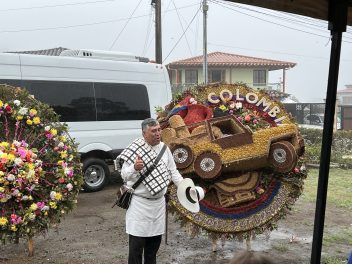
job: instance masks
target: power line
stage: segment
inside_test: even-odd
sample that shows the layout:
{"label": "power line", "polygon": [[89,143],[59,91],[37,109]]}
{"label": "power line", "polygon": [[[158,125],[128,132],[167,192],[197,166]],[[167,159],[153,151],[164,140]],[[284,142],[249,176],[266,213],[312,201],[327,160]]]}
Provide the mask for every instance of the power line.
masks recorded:
{"label": "power line", "polygon": [[163,64],[165,60],[166,60],[176,47],[182,38],[183,36],[186,32],[194,20],[198,14],[200,10],[200,8],[198,8],[197,12],[195,14],[185,30],[176,43],[170,51],[163,61]]}
{"label": "power line", "polygon": [[46,8],[50,8],[66,6],[82,5],[89,4],[99,3],[108,2],[113,2],[117,0],[98,0],[96,1],[84,2],[72,3],[62,4],[52,5],[38,6],[28,7],[16,8],[4,9],[0,9],[0,12],[13,11],[26,10],[39,9]]}
{"label": "power line", "polygon": [[119,38],[128,24],[131,19],[138,8],[142,1],[143,0],[140,0],[136,7],[135,8],[126,22],[123,28],[122,28],[120,32],[114,40],[109,49],[110,51],[114,45]]}
{"label": "power line", "polygon": [[177,15],[181,26],[182,30],[184,33],[184,34],[188,48],[191,56],[192,56],[192,52],[188,41],[187,36],[184,29],[180,16],[180,15],[176,6],[174,0],[172,0],[172,2],[176,10]]}
{"label": "power line", "polygon": [[142,56],[145,56],[146,51],[149,38],[152,26],[153,19],[152,18],[152,14],[153,8],[151,5],[150,10],[149,19],[149,23],[147,27],[147,32],[145,41],[142,53]]}
{"label": "power line", "polygon": [[[267,12],[262,11],[244,6],[231,2],[230,1],[222,4],[225,4],[239,8],[245,10],[263,15],[272,17],[276,18],[280,20],[291,22],[295,24],[303,24],[306,28],[310,28],[314,30],[318,30],[325,33],[327,28],[327,22],[324,21],[320,21],[323,23],[317,23],[317,20],[308,20],[301,16],[300,17],[296,16],[293,17],[295,18],[290,18],[288,13],[281,12],[268,10]],[[351,34],[347,28],[347,34]],[[213,0],[219,2],[217,3],[221,3],[217,0]],[[348,39],[349,37],[344,36]]]}
{"label": "power line", "polygon": [[[148,16],[150,15],[148,14],[144,15],[142,15],[126,18],[117,19],[109,20],[98,22],[86,23],[73,25],[61,26],[54,27],[34,28],[30,29],[10,30],[0,30],[0,33],[17,33],[24,32],[41,31],[52,30],[63,29],[81,27],[96,25],[112,23],[132,19],[137,19]],[[188,5],[181,7],[177,9],[182,9],[198,5],[199,4],[191,4],[193,5]],[[175,9],[170,9],[169,11],[165,11],[164,13],[175,11]]]}
{"label": "power line", "polygon": [[[261,18],[249,14],[229,7],[225,5],[221,2],[214,0],[209,0],[212,2],[223,7],[231,10],[236,12],[253,18],[269,23],[282,27],[289,29],[295,30],[301,32],[308,34],[317,36],[326,38],[330,38],[327,36],[325,36],[303,30],[302,30],[288,26],[277,23]],[[347,41],[343,41],[343,42],[352,43],[352,42]]]}

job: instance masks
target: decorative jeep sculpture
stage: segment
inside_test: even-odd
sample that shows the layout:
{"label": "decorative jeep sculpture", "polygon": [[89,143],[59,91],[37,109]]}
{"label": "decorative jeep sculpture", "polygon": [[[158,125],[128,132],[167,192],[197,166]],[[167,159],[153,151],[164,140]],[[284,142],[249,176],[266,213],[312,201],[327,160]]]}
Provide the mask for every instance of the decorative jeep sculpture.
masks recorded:
{"label": "decorative jeep sculpture", "polygon": [[201,178],[205,180],[212,180],[224,172],[253,170],[270,166],[276,171],[282,173],[290,171],[295,167],[298,157],[304,153],[304,142],[299,133],[295,124],[285,124],[274,127],[270,127],[253,132],[249,127],[242,124],[234,115],[212,118],[201,122],[186,126],[180,116],[174,115],[169,120],[170,127],[162,130],[162,138],[164,142],[170,146],[178,169],[184,174],[196,174]]}

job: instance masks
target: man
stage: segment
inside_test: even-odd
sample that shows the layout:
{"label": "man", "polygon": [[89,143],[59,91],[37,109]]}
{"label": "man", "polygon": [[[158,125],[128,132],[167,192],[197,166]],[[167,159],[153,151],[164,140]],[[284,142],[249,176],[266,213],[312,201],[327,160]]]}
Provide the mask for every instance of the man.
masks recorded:
{"label": "man", "polygon": [[[167,147],[156,167],[135,190],[130,206],[126,213],[126,231],[129,235],[129,251],[128,264],[142,264],[142,257],[144,251],[144,264],[156,264],[156,255],[161,243],[161,239],[165,229],[165,200],[164,196],[171,179],[177,186],[183,179],[177,169],[170,149]],[[164,145],[161,141],[161,129],[158,121],[152,118],[148,118],[142,122],[142,128],[143,138],[137,139],[124,150],[117,158],[117,163],[122,164],[121,176],[130,188],[155,160]]]}

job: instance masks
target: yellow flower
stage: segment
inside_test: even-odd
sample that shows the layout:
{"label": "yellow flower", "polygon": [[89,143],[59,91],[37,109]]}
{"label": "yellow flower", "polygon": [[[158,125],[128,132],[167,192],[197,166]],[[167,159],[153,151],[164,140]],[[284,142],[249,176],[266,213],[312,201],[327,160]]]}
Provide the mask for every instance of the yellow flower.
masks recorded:
{"label": "yellow flower", "polygon": [[61,158],[63,158],[63,159],[67,157],[68,155],[66,151],[62,151],[61,153],[60,151]]}
{"label": "yellow flower", "polygon": [[27,119],[26,124],[28,125],[32,125],[33,122],[31,121],[33,120]]}
{"label": "yellow flower", "polygon": [[33,203],[32,203],[30,207],[31,212],[32,211],[36,211],[38,208],[37,204]]}
{"label": "yellow flower", "polygon": [[37,114],[37,110],[33,109],[30,109],[29,113],[31,116],[35,116]]}
{"label": "yellow flower", "polygon": [[60,136],[59,139],[60,141],[65,142],[67,141],[66,137],[64,136]]}
{"label": "yellow flower", "polygon": [[2,187],[0,187],[0,193],[3,193],[5,189]]}
{"label": "yellow flower", "polygon": [[19,121],[23,120],[23,116],[20,115],[15,118]]}
{"label": "yellow flower", "polygon": [[3,103],[0,99],[0,107],[4,106],[3,105]]}
{"label": "yellow flower", "polygon": [[6,153],[1,153],[0,156],[1,159],[7,159],[8,158],[8,154]]}
{"label": "yellow flower", "polygon": [[58,208],[57,207],[57,206],[56,202],[49,202],[49,206],[54,209]]}
{"label": "yellow flower", "polygon": [[8,222],[7,218],[3,217],[0,217],[0,226],[5,226]]}
{"label": "yellow flower", "polygon": [[35,125],[40,124],[40,118],[38,117],[34,117],[33,120],[33,122]]}
{"label": "yellow flower", "polygon": [[15,231],[13,232],[17,231],[17,226],[15,225],[11,225],[11,231]]}
{"label": "yellow flower", "polygon": [[13,161],[14,161],[16,157],[14,156],[16,155],[10,154],[7,155],[8,160]]}
{"label": "yellow flower", "polygon": [[62,199],[62,194],[58,192],[55,194],[55,200],[59,200],[58,201]]}
{"label": "yellow flower", "polygon": [[57,135],[57,130],[53,128],[51,130],[50,128],[50,133],[55,136]]}
{"label": "yellow flower", "polygon": [[0,147],[2,147],[7,148],[9,145],[9,143],[4,141],[0,143]]}

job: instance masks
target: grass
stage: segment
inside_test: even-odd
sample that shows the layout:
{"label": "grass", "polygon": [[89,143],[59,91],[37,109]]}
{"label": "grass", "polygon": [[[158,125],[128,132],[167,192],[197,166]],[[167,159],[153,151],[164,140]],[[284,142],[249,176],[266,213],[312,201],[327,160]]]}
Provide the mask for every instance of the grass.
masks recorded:
{"label": "grass", "polygon": [[335,258],[329,258],[324,262],[322,263],[331,264],[346,264],[347,262],[346,260]]}
{"label": "grass", "polygon": [[335,230],[332,234],[328,233],[324,234],[323,245],[325,246],[329,246],[333,244],[352,245],[352,227],[347,227],[349,228],[344,228],[337,230]]}
{"label": "grass", "polygon": [[[346,170],[335,168],[330,168],[329,177],[328,194],[327,199],[327,203],[333,205],[337,207],[348,209],[352,209],[352,169]],[[307,179],[305,181],[304,191],[302,196],[305,201],[314,202],[316,201],[317,187],[318,181],[318,177],[319,169],[310,169],[308,175]]]}
{"label": "grass", "polygon": [[272,249],[273,249],[279,252],[283,253],[287,252],[289,248],[288,247],[286,244],[281,243],[277,243],[277,244],[272,245]]}

